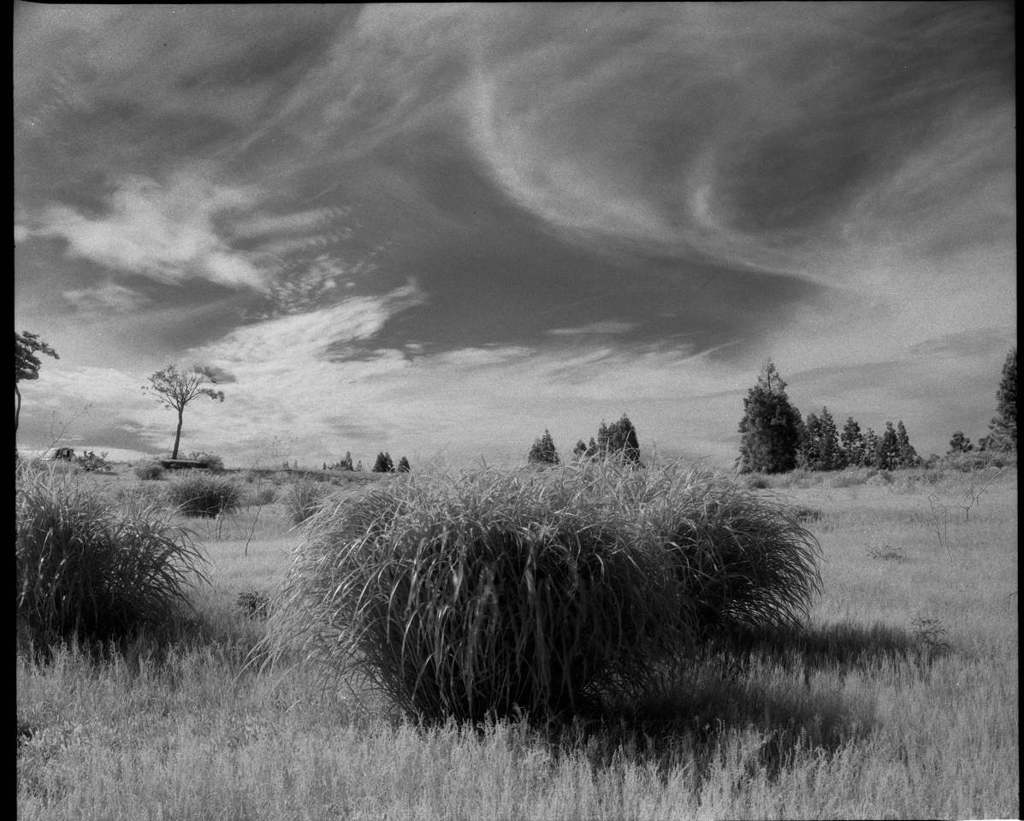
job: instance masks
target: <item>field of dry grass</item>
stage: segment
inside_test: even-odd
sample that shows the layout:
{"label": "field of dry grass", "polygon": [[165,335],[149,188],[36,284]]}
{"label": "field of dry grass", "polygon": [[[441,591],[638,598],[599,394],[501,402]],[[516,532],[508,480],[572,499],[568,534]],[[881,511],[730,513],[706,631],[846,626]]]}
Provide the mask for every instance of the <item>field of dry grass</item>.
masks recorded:
{"label": "field of dry grass", "polygon": [[[799,640],[787,635],[745,647],[709,647],[681,669],[666,670],[662,686],[646,695],[630,725],[604,727],[581,724],[549,738],[521,724],[503,722],[478,729],[412,726],[373,693],[324,690],[296,658],[266,670],[245,662],[264,628],[237,604],[245,591],[271,591],[282,578],[299,535],[282,501],[248,505],[217,520],[187,520],[209,561],[210,584],[192,594],[199,615],[177,644],[161,653],[142,640],[97,663],[75,647],[61,648],[46,662],[18,653],[17,706],[19,720],[18,817],[26,819],[633,818],[1019,818],[1017,471],[1015,466],[975,473],[909,471],[849,484],[838,476],[785,482],[757,491],[799,509],[821,545],[824,592]],[[122,470],[115,476],[82,475],[81,481],[103,484],[112,501],[159,486]],[[246,499],[255,499],[261,481],[293,482],[293,478],[253,476]]]}

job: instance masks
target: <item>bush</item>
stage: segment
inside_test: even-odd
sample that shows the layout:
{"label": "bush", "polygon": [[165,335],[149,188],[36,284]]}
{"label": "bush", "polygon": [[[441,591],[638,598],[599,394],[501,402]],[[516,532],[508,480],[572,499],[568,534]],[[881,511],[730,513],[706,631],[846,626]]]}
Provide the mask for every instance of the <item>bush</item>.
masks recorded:
{"label": "bush", "polygon": [[266,638],[277,655],[299,648],[331,674],[363,674],[409,714],[430,721],[528,715],[537,718],[565,716],[644,689],[663,662],[685,655],[706,627],[798,621],[818,586],[813,538],[793,518],[735,488],[702,475],[634,470],[623,464],[593,463],[538,472],[485,470],[452,478],[405,474],[312,519],[297,550]]}
{"label": "bush", "polygon": [[331,487],[323,483],[311,480],[303,480],[290,486],[285,495],[285,504],[293,523],[298,524],[306,520],[319,510],[325,497],[331,492]]}
{"label": "bush", "polygon": [[216,472],[224,471],[223,461],[221,457],[203,452],[193,452],[187,458],[192,461],[198,462],[200,468]]}
{"label": "bush", "polygon": [[240,488],[231,481],[211,476],[189,472],[183,477],[174,481],[169,489],[169,499],[183,515],[193,517],[207,517],[212,518],[224,513],[232,512],[238,508],[242,496]]}
{"label": "bush", "polygon": [[277,497],[277,488],[273,485],[266,485],[254,491],[251,497],[251,504],[261,506],[273,503]]}
{"label": "bush", "polygon": [[159,480],[163,478],[166,472],[163,466],[156,462],[151,462],[136,466],[134,472],[137,477],[142,480]]}
{"label": "bush", "polygon": [[193,578],[204,578],[199,568],[204,559],[183,530],[172,525],[165,510],[143,503],[114,508],[99,493],[53,473],[20,471],[16,493],[16,564],[18,620],[38,647],[73,638],[102,641],[126,636],[139,627],[168,624],[176,605],[187,604],[186,585]]}

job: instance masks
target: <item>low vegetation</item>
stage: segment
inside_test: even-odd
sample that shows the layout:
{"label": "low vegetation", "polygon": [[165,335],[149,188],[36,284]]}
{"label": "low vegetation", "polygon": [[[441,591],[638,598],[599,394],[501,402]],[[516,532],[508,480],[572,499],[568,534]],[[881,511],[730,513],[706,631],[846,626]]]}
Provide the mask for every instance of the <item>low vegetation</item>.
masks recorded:
{"label": "low vegetation", "polygon": [[[100,514],[129,521],[133,505],[150,504],[143,521],[193,527],[211,584],[179,588],[195,609],[167,644],[147,625],[100,657],[72,637],[53,640],[42,655],[19,650],[17,662],[18,818],[558,818],[1019,818],[1019,768],[1016,464],[971,471],[939,466],[903,471],[774,474],[763,487],[738,487],[720,477],[685,470],[568,468],[431,476],[428,470],[345,487],[297,530],[284,503],[239,508],[214,520],[188,519],[157,492],[172,484],[94,473],[18,474],[18,498],[34,496],[37,477],[65,500],[47,524],[18,502],[19,531],[72,533],[64,542],[85,542]],[[516,671],[516,652],[537,659],[537,636],[552,644],[549,667],[547,704],[563,713],[558,723],[519,721],[520,712],[466,710],[476,722],[427,721],[423,708],[408,710],[368,674],[374,669],[330,646],[341,636],[350,648],[376,647],[393,666],[403,659],[400,631],[413,624],[405,643],[444,695],[457,705],[469,674],[474,699],[510,691],[484,662],[497,657],[526,700],[542,693],[538,675]],[[579,658],[626,658],[660,658],[631,681],[598,670],[576,691]],[[665,612],[669,592],[681,608],[624,651],[614,641],[646,614]],[[362,601],[369,633],[359,646],[345,624],[326,621]],[[740,583],[750,574],[761,595],[744,599],[708,584],[717,573]],[[482,579],[516,608],[506,622],[491,606]],[[599,615],[569,605],[574,561],[578,584]],[[453,660],[432,661],[435,643],[464,650]],[[366,596],[340,584],[344,572],[369,584]],[[480,604],[477,622],[443,604]],[[589,525],[577,541],[564,537],[571,523]],[[463,638],[482,637],[482,650],[466,653]],[[695,563],[672,566],[672,556],[703,556]],[[655,566],[672,585],[639,573]],[[282,498],[296,477],[277,477]],[[582,634],[587,624],[612,650]],[[627,612],[649,590],[656,600]],[[92,499],[93,507],[69,503],[77,494]],[[488,633],[488,619],[513,629]],[[109,529],[129,546],[129,529]]]}
{"label": "low vegetation", "polygon": [[814,539],[785,510],[710,475],[669,470],[635,471],[617,459],[543,473],[478,471],[454,477],[407,478],[379,486],[312,519],[295,557],[270,636],[279,650],[297,647],[340,677],[362,672],[411,717],[428,720],[501,718],[522,713],[546,719],[597,707],[604,696],[640,691],[663,664],[689,651],[699,635],[715,628],[793,623],[806,614],[818,586]]}
{"label": "low vegetation", "polygon": [[169,490],[169,499],[184,516],[213,518],[225,513],[229,513],[237,509],[242,499],[242,492],[240,487],[230,479],[193,472],[172,481]]}
{"label": "low vegetation", "polygon": [[186,604],[189,585],[201,571],[202,557],[184,530],[172,524],[166,511],[144,502],[114,509],[104,495],[56,473],[25,467],[19,471],[16,498],[17,533],[16,542],[17,614],[20,628],[39,647],[70,638],[102,641],[121,638],[142,627],[155,628],[168,620],[177,605]]}

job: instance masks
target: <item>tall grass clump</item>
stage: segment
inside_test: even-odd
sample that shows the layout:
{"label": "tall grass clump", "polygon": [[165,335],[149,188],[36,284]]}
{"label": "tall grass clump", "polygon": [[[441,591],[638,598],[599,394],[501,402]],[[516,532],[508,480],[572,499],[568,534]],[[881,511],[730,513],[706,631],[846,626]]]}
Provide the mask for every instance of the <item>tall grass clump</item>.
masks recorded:
{"label": "tall grass clump", "polygon": [[635,507],[648,541],[662,546],[672,559],[674,577],[694,607],[700,635],[741,630],[756,632],[801,624],[821,590],[818,542],[802,522],[809,518],[807,509],[793,508],[753,494],[732,482],[708,472],[669,470],[632,477],[633,486],[620,492]]}
{"label": "tall grass clump", "polygon": [[680,646],[688,635],[665,551],[652,551],[632,539],[630,523],[568,484],[555,485],[533,472],[502,473],[486,470],[454,477],[430,478],[405,474],[358,497],[324,509],[309,521],[271,620],[268,636],[279,652],[299,645],[308,657],[339,673],[362,674],[409,714],[424,720],[471,719],[527,714],[539,718],[581,708],[607,687],[627,688],[642,683],[655,661]]}
{"label": "tall grass clump", "polygon": [[726,483],[694,474],[599,463],[540,472],[481,470],[447,478],[404,475],[357,498],[340,501],[310,518],[270,621],[267,640],[276,654],[297,649],[332,673],[365,677],[408,714],[430,721],[526,715],[536,718],[565,717],[642,692],[666,662],[686,657],[707,624],[791,622],[804,612],[817,583],[812,536],[784,513]]}
{"label": "tall grass clump", "polygon": [[16,492],[16,569],[18,622],[38,648],[69,638],[104,641],[127,636],[138,628],[166,626],[179,604],[187,604],[186,589],[192,581],[204,578],[201,567],[204,560],[185,530],[170,524],[168,512],[156,505],[141,503],[112,507],[106,497],[74,480],[44,471],[19,470]]}
{"label": "tall grass clump", "polygon": [[329,484],[311,480],[304,479],[289,486],[284,495],[284,503],[293,522],[299,524],[306,520],[319,510],[325,498],[333,490]]}
{"label": "tall grass clump", "polygon": [[242,496],[241,489],[233,482],[227,479],[198,473],[192,473],[174,481],[169,488],[169,500],[184,516],[214,518],[223,513],[233,512],[239,507]]}

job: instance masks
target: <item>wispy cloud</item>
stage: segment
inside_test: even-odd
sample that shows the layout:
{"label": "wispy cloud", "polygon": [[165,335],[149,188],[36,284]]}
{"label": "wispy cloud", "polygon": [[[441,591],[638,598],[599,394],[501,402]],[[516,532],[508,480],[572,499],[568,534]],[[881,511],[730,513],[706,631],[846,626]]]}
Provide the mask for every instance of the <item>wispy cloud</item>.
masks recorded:
{"label": "wispy cloud", "polygon": [[31,230],[33,236],[63,238],[68,244],[68,253],[123,272],[143,275],[168,283],[180,283],[192,278],[203,278],[228,287],[243,287],[261,290],[266,288],[267,275],[253,264],[246,255],[231,248],[219,234],[213,219],[223,212],[250,205],[254,200],[255,193],[230,186],[218,186],[196,173],[181,172],[164,184],[143,177],[131,176],[120,180],[108,200],[104,215],[90,217],[67,205],[52,205],[40,214]]}
{"label": "wispy cloud", "polygon": [[148,302],[146,297],[127,287],[111,281],[107,281],[96,287],[62,291],[62,296],[79,311],[88,312],[100,312],[111,311],[117,313],[123,313],[135,310]]}

